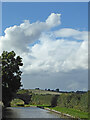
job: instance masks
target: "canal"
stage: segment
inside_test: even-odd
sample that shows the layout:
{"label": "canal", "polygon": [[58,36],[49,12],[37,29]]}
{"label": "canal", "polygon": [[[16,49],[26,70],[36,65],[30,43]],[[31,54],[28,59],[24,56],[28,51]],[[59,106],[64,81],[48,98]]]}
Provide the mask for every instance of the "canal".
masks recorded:
{"label": "canal", "polygon": [[34,107],[10,107],[6,108],[3,112],[3,117],[6,118],[60,118],[60,120],[62,120],[62,116],[60,114],[56,114],[56,113],[45,110],[40,108]]}

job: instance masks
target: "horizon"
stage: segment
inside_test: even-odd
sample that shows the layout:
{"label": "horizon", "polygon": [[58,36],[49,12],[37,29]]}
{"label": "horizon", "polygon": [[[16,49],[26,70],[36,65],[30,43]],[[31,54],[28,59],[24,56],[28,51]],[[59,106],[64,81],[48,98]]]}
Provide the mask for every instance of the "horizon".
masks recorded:
{"label": "horizon", "polygon": [[[59,92],[88,92],[89,90],[69,90],[69,91],[68,90],[61,90],[61,89],[59,89]],[[38,89],[37,88],[33,88],[33,89],[30,88],[20,88],[20,90],[44,90],[44,91],[48,91],[49,88],[46,88],[44,89],[44,88],[42,89],[41,88]],[[55,89],[50,89],[51,92],[58,92],[54,90],[58,89],[58,88],[55,88]],[[46,89],[46,90],[45,89]],[[53,91],[52,91],[53,90]]]}

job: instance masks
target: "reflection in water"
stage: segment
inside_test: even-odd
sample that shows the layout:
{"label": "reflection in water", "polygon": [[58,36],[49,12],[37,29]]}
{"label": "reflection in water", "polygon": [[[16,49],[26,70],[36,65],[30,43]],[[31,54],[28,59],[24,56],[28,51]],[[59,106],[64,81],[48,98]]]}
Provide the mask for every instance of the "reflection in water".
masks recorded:
{"label": "reflection in water", "polygon": [[3,117],[6,118],[16,118],[16,116],[19,117],[19,115],[18,111],[14,110],[14,108],[6,108],[3,112]]}
{"label": "reflection in water", "polygon": [[8,109],[4,110],[3,117],[6,118],[60,118],[60,115],[55,113],[53,113],[49,111],[43,109],[32,107],[25,107],[27,108],[23,107],[9,107],[11,108],[6,108]]}

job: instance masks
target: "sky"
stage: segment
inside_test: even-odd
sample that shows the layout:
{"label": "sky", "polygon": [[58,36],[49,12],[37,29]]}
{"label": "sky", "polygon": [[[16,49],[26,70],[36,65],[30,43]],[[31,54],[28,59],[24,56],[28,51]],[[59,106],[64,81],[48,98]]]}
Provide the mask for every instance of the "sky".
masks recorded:
{"label": "sky", "polygon": [[19,54],[23,59],[24,66],[20,69],[23,71],[22,78],[23,88],[34,88],[38,87],[42,89],[51,88],[49,89],[54,89],[58,88],[61,90],[87,90],[88,88],[88,32],[87,34],[88,28],[88,3],[78,2],[53,2],[48,3],[34,2],[35,3],[30,2],[24,3],[26,2],[15,2],[11,3],[9,2],[5,2],[7,3],[2,3],[2,30],[3,32],[1,37],[0,38],[0,51],[6,50],[9,51],[14,50],[18,56]]}

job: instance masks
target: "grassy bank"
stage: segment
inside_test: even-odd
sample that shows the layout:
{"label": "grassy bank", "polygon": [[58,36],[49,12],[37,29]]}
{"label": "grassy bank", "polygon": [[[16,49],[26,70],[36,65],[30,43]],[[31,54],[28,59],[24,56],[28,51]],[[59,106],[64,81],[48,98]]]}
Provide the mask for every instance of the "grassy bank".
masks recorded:
{"label": "grassy bank", "polygon": [[50,108],[49,106],[49,109],[58,111],[62,113],[68,114],[76,118],[84,118],[82,119],[86,118],[84,119],[88,118],[88,112],[82,112],[82,111],[71,108],[64,108],[66,107],[62,108],[60,107],[56,107]]}

